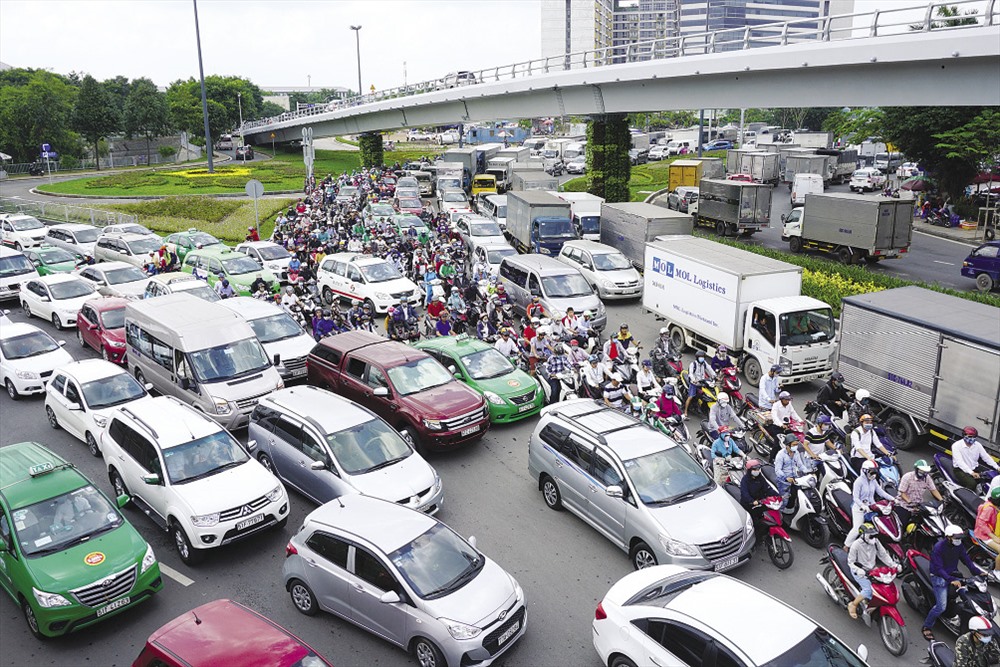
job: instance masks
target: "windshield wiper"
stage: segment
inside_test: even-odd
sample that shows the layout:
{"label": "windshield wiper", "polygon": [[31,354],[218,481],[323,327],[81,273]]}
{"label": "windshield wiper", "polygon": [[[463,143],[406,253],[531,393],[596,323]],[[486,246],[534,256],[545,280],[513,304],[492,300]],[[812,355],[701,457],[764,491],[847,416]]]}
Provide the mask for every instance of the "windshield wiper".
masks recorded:
{"label": "windshield wiper", "polygon": [[686,492],[657,502],[658,505],[663,504],[663,505],[672,504],[696,497],[711,488],[711,483],[709,483],[695,488]]}
{"label": "windshield wiper", "polygon": [[365,470],[362,474],[378,470],[387,467],[405,459],[407,457],[405,456],[398,457],[386,460],[369,468]]}
{"label": "windshield wiper", "polygon": [[180,484],[192,482],[202,479],[212,476],[225,470],[242,464],[243,462],[232,461],[212,469],[184,479],[174,483]]}

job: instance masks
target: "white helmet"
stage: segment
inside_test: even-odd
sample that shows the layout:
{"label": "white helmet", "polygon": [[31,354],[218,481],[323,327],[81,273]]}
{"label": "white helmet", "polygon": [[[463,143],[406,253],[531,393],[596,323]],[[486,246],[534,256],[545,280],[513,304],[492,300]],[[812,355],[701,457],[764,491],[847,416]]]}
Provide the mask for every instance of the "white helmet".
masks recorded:
{"label": "white helmet", "polygon": [[969,621],[969,629],[973,631],[982,632],[990,631],[992,628],[992,622],[984,616],[974,616]]}
{"label": "white helmet", "polygon": [[877,466],[875,462],[870,460],[865,460],[861,467],[862,471],[876,470]]}
{"label": "white helmet", "polygon": [[730,398],[728,394],[721,392],[718,397],[718,403],[721,405],[728,405],[730,402]]}
{"label": "white helmet", "polygon": [[870,392],[865,389],[858,389],[855,394],[855,399],[860,402],[862,400],[870,398]]}
{"label": "white helmet", "polygon": [[669,328],[667,327],[664,327],[660,328],[659,332],[660,336],[669,334]]}
{"label": "white helmet", "polygon": [[964,532],[962,528],[954,524],[948,524],[944,531],[944,536],[948,538],[959,538],[964,537]]}

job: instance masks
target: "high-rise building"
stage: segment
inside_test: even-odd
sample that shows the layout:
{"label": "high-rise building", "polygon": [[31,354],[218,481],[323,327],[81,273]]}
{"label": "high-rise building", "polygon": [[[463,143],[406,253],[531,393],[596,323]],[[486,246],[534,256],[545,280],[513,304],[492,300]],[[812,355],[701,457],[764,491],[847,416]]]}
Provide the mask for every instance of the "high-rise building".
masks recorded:
{"label": "high-rise building", "polygon": [[[614,0],[541,0],[541,49],[543,57],[565,56],[569,54],[606,48],[610,49],[612,41]],[[572,67],[581,66],[581,62],[573,62]],[[610,62],[610,52],[606,61]]]}

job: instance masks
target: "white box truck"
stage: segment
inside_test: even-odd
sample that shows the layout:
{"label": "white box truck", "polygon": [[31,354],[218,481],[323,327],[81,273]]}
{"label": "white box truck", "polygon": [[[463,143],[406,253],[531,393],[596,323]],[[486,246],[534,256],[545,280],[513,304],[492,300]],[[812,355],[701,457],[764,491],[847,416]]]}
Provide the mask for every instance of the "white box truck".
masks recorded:
{"label": "white box truck", "polygon": [[500,156],[489,159],[485,174],[495,176],[498,192],[505,192],[510,186],[514,171],[513,168],[516,160],[512,157],[498,157]]}
{"label": "white box truck", "polygon": [[776,153],[752,152],[739,155],[739,173],[748,174],[752,177],[754,182],[775,185],[779,182],[779,175],[778,165],[780,156]]}
{"label": "white box truck", "polygon": [[643,308],[668,323],[671,340],[678,348],[691,347],[713,355],[719,345],[726,345],[749,382],[756,387],[763,373],[774,364],[781,364],[783,382],[788,384],[826,378],[831,371],[836,332],[833,314],[829,304],[801,294],[802,268],[703,238],[691,236],[663,236],[645,246]]}
{"label": "white box truck", "polygon": [[833,142],[833,132],[812,131],[792,132],[792,141],[803,147],[824,149],[832,147]]}
{"label": "white box truck", "polygon": [[601,197],[587,192],[563,192],[549,191],[549,193],[570,203],[571,209],[571,216],[578,233],[583,239],[597,241],[601,241],[601,207],[605,200]]}
{"label": "white box truck", "polygon": [[694,221],[691,214],[670,210],[665,207],[643,202],[624,202],[622,203],[604,203],[601,208],[601,225],[600,242],[618,249],[639,269],[643,266],[646,243],[664,235],[688,235],[692,233]]}

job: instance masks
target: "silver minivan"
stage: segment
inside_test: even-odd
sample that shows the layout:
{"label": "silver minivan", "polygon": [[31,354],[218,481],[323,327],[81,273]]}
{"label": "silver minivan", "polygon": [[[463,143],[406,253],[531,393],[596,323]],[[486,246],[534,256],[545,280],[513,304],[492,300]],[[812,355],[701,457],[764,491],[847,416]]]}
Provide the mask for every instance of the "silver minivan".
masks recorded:
{"label": "silver minivan", "polygon": [[603,330],[607,322],[607,314],[603,304],[588,281],[579,271],[551,257],[531,254],[505,257],[500,263],[499,277],[514,307],[521,312],[525,312],[533,297],[538,295],[547,317],[563,317],[567,308],[572,307],[577,314],[590,310],[594,315],[591,321],[596,329]]}
{"label": "silver minivan", "polygon": [[273,303],[250,297],[235,297],[219,301],[220,305],[232,311],[248,323],[263,346],[269,358],[274,361],[276,369],[286,383],[306,377],[306,359],[315,344],[315,340],[287,311]]}
{"label": "silver minivan", "polygon": [[91,225],[72,223],[64,223],[53,225],[48,227],[45,243],[59,247],[71,252],[75,252],[85,256],[94,256],[97,240],[102,231]]}
{"label": "silver minivan", "polygon": [[572,240],[564,244],[557,259],[569,266],[579,269],[594,288],[602,299],[626,299],[640,297],[643,289],[642,277],[620,250],[608,245],[588,240]]}
{"label": "silver minivan", "polygon": [[142,385],[149,381],[162,394],[171,395],[195,407],[230,430],[245,426],[259,399],[276,389],[283,389],[284,383],[249,325],[233,312],[216,303],[210,303],[186,293],[174,293],[151,299],[129,302],[124,313],[129,370]]}

